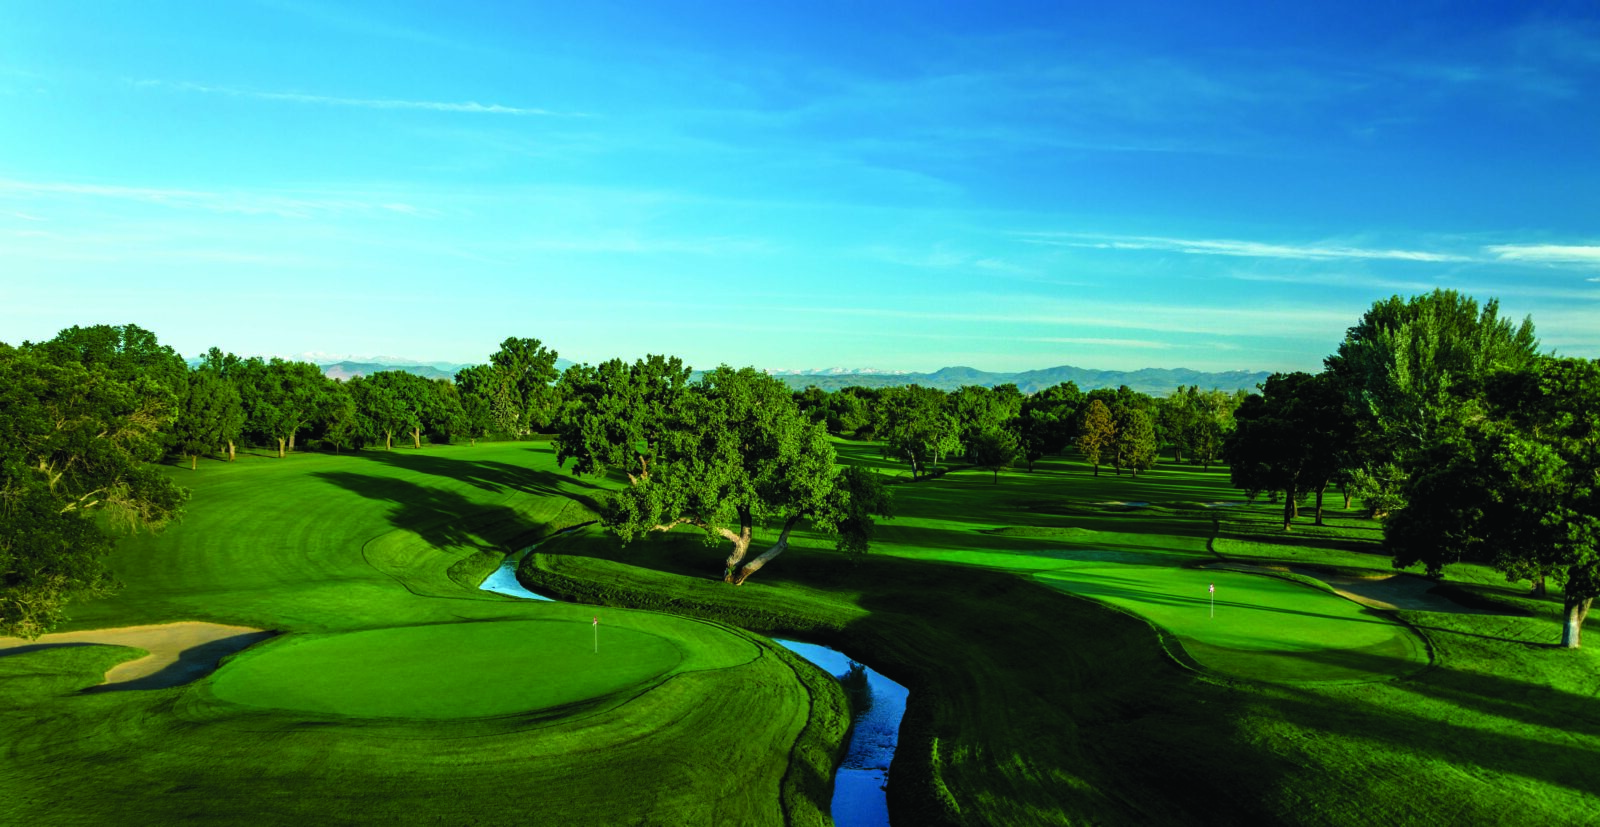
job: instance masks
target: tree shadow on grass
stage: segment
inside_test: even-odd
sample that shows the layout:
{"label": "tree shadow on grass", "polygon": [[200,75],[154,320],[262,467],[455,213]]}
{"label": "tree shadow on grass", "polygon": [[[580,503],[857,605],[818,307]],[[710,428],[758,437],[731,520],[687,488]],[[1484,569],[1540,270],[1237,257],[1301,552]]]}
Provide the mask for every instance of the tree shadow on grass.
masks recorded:
{"label": "tree shadow on grass", "polygon": [[367,498],[389,504],[388,521],[396,528],[415,533],[429,545],[436,547],[474,547],[505,551],[508,545],[522,538],[539,534],[545,528],[510,507],[475,502],[455,491],[423,485],[407,479],[346,472],[314,472],[314,476]]}
{"label": "tree shadow on grass", "polygon": [[[493,460],[476,460],[463,455],[443,456],[401,449],[394,451],[365,451],[355,455],[361,459],[392,466],[416,473],[444,477],[466,483],[482,490],[495,491],[514,489],[546,494],[572,495],[603,490],[600,486],[581,477]],[[539,449],[529,446],[529,453],[537,453]]]}
{"label": "tree shadow on grass", "polygon": [[[1355,741],[1384,744],[1400,755],[1418,754],[1464,767],[1477,767],[1514,776],[1524,776],[1581,791],[1594,789],[1594,752],[1600,748],[1600,699],[1479,671],[1467,672],[1444,666],[1381,687],[1381,693],[1399,693],[1382,705],[1358,694],[1297,687],[1280,688],[1286,699],[1273,705],[1289,720],[1310,731],[1326,731]],[[1311,660],[1334,657],[1330,653],[1306,652],[1299,655]],[[1461,715],[1457,709],[1490,717],[1484,721]],[[1567,738],[1551,738],[1554,733],[1565,733]],[[1493,718],[1511,723],[1495,725]],[[1371,669],[1388,665],[1374,662]],[[1348,660],[1350,653],[1337,653]],[[1586,748],[1579,739],[1589,740]]]}

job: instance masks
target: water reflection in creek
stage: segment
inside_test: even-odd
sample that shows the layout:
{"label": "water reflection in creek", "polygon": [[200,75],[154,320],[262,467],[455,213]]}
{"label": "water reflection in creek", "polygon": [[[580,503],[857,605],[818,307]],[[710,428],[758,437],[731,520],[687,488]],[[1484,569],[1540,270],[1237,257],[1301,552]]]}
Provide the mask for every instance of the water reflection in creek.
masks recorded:
{"label": "water reflection in creek", "polygon": [[[853,727],[846,755],[836,775],[831,811],[836,827],[888,827],[889,820],[884,786],[895,748],[908,694],[906,688],[838,651],[820,645],[784,640],[775,640],[780,644],[838,678],[850,701]],[[507,555],[502,565],[479,585],[481,589],[520,598],[547,601],[551,598],[529,591],[516,579],[516,570],[522,558],[537,546]]]}
{"label": "water reflection in creek", "polygon": [[845,758],[836,776],[834,797],[830,807],[837,827],[886,827],[889,822],[884,784],[895,748],[908,694],[906,688],[839,652],[824,646],[785,640],[775,641],[839,678],[851,702],[853,727]]}

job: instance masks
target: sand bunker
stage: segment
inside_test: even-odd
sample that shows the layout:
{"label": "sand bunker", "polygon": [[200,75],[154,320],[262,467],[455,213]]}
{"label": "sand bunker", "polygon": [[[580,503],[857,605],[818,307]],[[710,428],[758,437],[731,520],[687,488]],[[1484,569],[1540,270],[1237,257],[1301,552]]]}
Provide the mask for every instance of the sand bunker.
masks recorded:
{"label": "sand bunker", "polygon": [[1438,585],[1434,581],[1404,573],[1372,577],[1357,577],[1334,574],[1300,567],[1254,565],[1232,562],[1211,564],[1204,567],[1242,571],[1273,572],[1289,572],[1314,578],[1328,584],[1339,595],[1368,607],[1389,610],[1401,609],[1410,610],[1478,614],[1490,614],[1487,610],[1467,606],[1431,591]]}
{"label": "sand bunker", "polygon": [[60,646],[99,644],[128,646],[146,650],[150,655],[118,664],[106,673],[106,683],[85,691],[107,691],[164,688],[187,683],[214,670],[221,659],[276,634],[268,631],[247,627],[190,621],[184,622],[49,634],[32,641],[0,636],[0,655]]}

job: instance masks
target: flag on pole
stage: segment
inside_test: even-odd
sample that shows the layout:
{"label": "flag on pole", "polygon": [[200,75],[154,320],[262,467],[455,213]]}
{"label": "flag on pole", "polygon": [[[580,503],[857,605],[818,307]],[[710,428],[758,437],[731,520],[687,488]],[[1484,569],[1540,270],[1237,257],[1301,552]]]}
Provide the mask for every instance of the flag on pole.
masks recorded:
{"label": "flag on pole", "polygon": [[593,619],[592,624],[594,631],[594,652],[598,654],[598,616],[594,616]]}
{"label": "flag on pole", "polygon": [[1208,584],[1208,593],[1210,605],[1210,612],[1209,610],[1210,617],[1214,618],[1214,595],[1215,589],[1214,582]]}
{"label": "flag on pole", "polygon": [[1208,592],[1214,594],[1215,590],[1214,583],[1208,584]]}
{"label": "flag on pole", "polygon": [[592,625],[598,626],[598,618],[596,615],[593,619],[593,621]]}

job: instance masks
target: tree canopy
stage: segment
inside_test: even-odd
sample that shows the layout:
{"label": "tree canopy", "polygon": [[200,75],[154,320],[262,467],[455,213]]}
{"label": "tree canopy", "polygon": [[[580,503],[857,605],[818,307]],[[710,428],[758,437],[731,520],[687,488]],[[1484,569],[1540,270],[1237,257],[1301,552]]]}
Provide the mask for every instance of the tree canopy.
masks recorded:
{"label": "tree canopy", "polygon": [[[573,461],[575,473],[602,473],[610,466],[625,471],[631,484],[610,498],[603,522],[626,543],[645,533],[687,525],[704,531],[708,542],[727,541],[732,546],[723,571],[724,580],[738,585],[788,548],[791,531],[803,520],[838,537],[841,549],[864,551],[870,539],[874,515],[888,512],[888,499],[874,475],[841,472],[823,424],[802,414],[784,383],[756,370],[718,367],[691,384],[682,384],[687,372],[677,360],[654,357],[625,368],[620,362],[570,371],[572,396],[559,427],[559,458]],[[745,561],[758,524],[779,525],[779,539],[755,559]]]}
{"label": "tree canopy", "polygon": [[[102,559],[113,543],[108,528],[158,528],[177,517],[188,494],[149,464],[163,455],[163,431],[173,419],[176,400],[158,377],[123,371],[78,349],[45,345],[16,349],[0,344],[0,535],[0,633],[33,638],[58,624],[68,601],[109,591],[114,582]],[[104,525],[93,517],[97,512],[106,516]]]}

